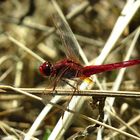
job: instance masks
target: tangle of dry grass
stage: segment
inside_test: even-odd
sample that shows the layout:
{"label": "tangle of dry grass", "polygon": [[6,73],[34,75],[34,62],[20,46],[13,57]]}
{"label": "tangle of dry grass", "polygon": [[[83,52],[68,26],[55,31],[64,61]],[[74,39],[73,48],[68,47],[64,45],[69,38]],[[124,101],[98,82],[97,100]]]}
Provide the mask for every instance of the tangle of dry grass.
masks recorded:
{"label": "tangle of dry grass", "polygon": [[[30,0],[26,1],[18,1],[12,0],[11,2],[7,1],[0,2],[0,114],[1,118],[0,123],[0,138],[23,139],[27,140],[32,139],[43,139],[48,140],[57,139],[74,139],[78,138],[85,139],[103,139],[108,140],[113,138],[125,140],[126,139],[135,139],[140,140],[139,107],[140,90],[139,85],[140,74],[139,73],[139,66],[135,66],[127,69],[122,69],[119,71],[106,72],[97,76],[89,77],[95,82],[93,85],[81,80],[80,90],[74,93],[72,89],[63,83],[60,82],[56,91],[50,94],[52,90],[51,83],[53,79],[45,78],[41,76],[38,70],[39,65],[46,60],[54,63],[66,57],[61,40],[53,23],[52,15],[59,15],[70,27],[74,33],[73,39],[75,40],[78,50],[80,50],[80,56],[85,64],[88,65],[117,62],[131,59],[140,58],[139,49],[140,44],[139,39],[140,30],[139,23],[139,19],[140,15],[138,9],[140,6],[140,1],[129,0],[125,3],[123,0],[113,1],[102,0],[94,2],[89,0],[65,1],[54,1],[56,0],[47,1],[43,0],[37,1]],[[98,109],[100,105],[98,100],[97,104],[93,104],[96,99],[105,98],[103,123],[97,119],[99,114]],[[98,130],[94,128],[95,124],[99,124]],[[69,96],[73,93],[73,97]]]}

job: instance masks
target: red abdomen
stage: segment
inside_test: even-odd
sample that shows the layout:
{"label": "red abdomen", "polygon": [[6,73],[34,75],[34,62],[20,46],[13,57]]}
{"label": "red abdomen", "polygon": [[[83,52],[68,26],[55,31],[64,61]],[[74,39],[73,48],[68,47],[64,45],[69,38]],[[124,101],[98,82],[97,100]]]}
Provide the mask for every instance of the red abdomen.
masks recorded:
{"label": "red abdomen", "polygon": [[85,75],[87,77],[91,76],[91,75],[107,71],[112,71],[110,70],[118,69],[131,66],[135,65],[140,64],[140,59],[136,59],[138,60],[132,60],[116,63],[111,64],[97,65],[93,65],[84,67],[82,70],[83,75]]}

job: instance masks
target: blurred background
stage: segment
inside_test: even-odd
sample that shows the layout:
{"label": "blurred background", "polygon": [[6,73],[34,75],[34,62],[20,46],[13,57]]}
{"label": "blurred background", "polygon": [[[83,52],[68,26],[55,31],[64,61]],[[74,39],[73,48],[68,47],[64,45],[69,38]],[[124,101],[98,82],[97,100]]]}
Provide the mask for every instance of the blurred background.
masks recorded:
{"label": "blurred background", "polygon": [[[55,28],[53,16],[56,12],[53,7],[50,0],[0,0],[0,85],[8,85],[20,88],[36,88],[38,87],[49,88],[50,84],[49,78],[45,78],[40,74],[38,69],[40,64],[42,63],[17,45],[8,39],[7,34],[11,36],[26,46],[35,53],[44,59],[53,63],[66,57],[65,53],[62,46],[63,44],[59,35],[55,32]],[[67,1],[63,0],[57,0],[58,3],[78,41],[89,61],[93,61],[100,53],[111,32],[113,27],[123,8],[126,2],[125,0],[111,1],[113,0],[71,0]],[[0,119],[6,126],[1,124],[0,135],[1,140],[10,136],[14,139],[19,139],[21,133],[16,134],[7,128],[8,126],[15,129],[25,132],[29,129],[39,113],[44,107],[43,103],[34,99],[15,93],[8,93],[6,94],[0,90]],[[123,61],[129,45],[131,44],[135,32],[139,26],[140,22],[140,10],[139,10],[123,33],[116,45],[116,47],[111,51],[106,60],[105,63],[110,63]],[[115,109],[120,117],[127,122],[139,114],[139,108],[140,104],[138,99],[117,98],[115,104]],[[35,138],[42,139],[48,137],[57,121],[63,113],[61,110],[54,108],[41,125],[36,134]],[[139,81],[140,78],[139,65],[128,69],[121,86],[121,90],[134,91],[139,91]],[[103,84],[105,84],[106,89],[110,89],[117,74],[117,70],[112,72],[108,72],[98,75],[99,81]],[[75,133],[83,130],[91,123],[81,120],[73,124],[63,138],[66,139]],[[87,102],[81,112],[85,114],[96,118],[97,116]],[[134,50],[132,51],[131,59],[140,58],[140,40],[138,40]],[[133,126],[137,132],[140,132],[140,123],[138,120]],[[121,127],[123,124],[117,124],[115,119],[112,124],[117,128]],[[125,140],[125,136],[119,134],[115,138]],[[94,134],[85,139],[92,139],[97,136]],[[65,103],[66,99],[65,98],[60,102],[60,106]],[[111,133],[107,130],[104,135],[107,136]],[[97,85],[95,85],[94,89],[98,89]],[[40,93],[38,96],[43,97]]]}

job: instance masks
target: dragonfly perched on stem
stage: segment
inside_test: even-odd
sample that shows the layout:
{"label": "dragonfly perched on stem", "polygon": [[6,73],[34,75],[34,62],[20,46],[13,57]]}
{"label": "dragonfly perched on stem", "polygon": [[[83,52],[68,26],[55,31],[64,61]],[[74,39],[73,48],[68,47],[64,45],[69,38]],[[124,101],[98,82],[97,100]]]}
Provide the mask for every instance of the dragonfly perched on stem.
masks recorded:
{"label": "dragonfly perched on stem", "polygon": [[[56,25],[59,31],[62,41],[64,45],[64,50],[67,57],[68,58],[59,61],[54,64],[51,63],[47,61],[42,64],[41,65],[39,68],[41,74],[45,76],[55,77],[57,82],[61,79],[70,79],[79,78],[83,80],[91,76],[91,75],[100,73],[114,70],[132,66],[135,65],[140,64],[140,59],[131,60],[127,61],[120,62],[108,64],[98,65],[94,65],[84,66],[80,63],[79,58],[82,56],[78,53],[81,53],[81,49],[74,35],[65,18],[62,12],[58,7],[56,9],[59,15],[58,16],[58,20],[60,20],[60,21],[59,25]],[[55,87],[54,88],[55,90]]]}
{"label": "dragonfly perched on stem", "polygon": [[78,57],[75,56],[80,56],[78,52],[79,48],[77,47],[77,43],[76,43],[72,32],[66,22],[61,22],[61,24],[56,28],[59,28],[60,35],[62,39],[64,45],[65,51],[67,58],[64,59],[59,61],[54,64],[51,63],[47,61],[42,64],[41,65],[39,68],[41,74],[45,76],[55,77],[56,78],[53,90],[54,90],[56,86],[60,79],[72,79],[76,78],[85,79],[91,76],[91,75],[100,73],[114,70],[132,66],[135,65],[140,64],[140,59],[131,60],[127,61],[120,62],[108,64],[96,65],[83,66],[80,62]]}
{"label": "dragonfly perched on stem", "polygon": [[[42,64],[41,65],[39,68],[41,74],[45,76],[54,77],[54,79],[55,77],[53,90],[55,90],[56,87],[59,80],[66,79],[70,79],[79,78],[83,80],[83,79],[87,79],[89,77],[94,74],[102,73],[103,72],[110,71],[123,68],[132,66],[140,64],[140,59],[126,61],[108,64],[99,65],[95,65],[83,66],[76,57],[78,55],[77,51],[78,49],[75,45],[73,36],[71,36],[72,32],[68,25],[64,22],[61,22],[61,23],[58,28],[60,29],[59,31],[64,45],[65,51],[67,58],[64,59],[57,62],[53,64],[47,61]],[[104,102],[105,98],[99,99],[95,99],[93,96],[94,100],[94,103],[99,101],[99,107],[101,118],[103,118],[103,110]]]}
{"label": "dragonfly perched on stem", "polygon": [[[71,58],[71,54],[75,54],[76,50],[75,49],[75,45],[76,43],[72,41],[73,36],[71,36],[71,32],[68,27],[67,29],[67,24],[63,22],[64,21],[63,19],[61,24],[60,23],[61,28],[62,38],[64,42],[65,49],[64,50],[67,55],[67,58],[63,60],[61,60],[53,64],[47,61],[42,64],[39,69],[41,73],[46,76],[53,77],[57,80],[54,81],[60,82],[58,81],[64,78],[72,79],[75,78],[85,78],[93,74],[97,74],[102,72],[109,71],[135,65],[140,64],[140,59],[135,60],[131,60],[123,62],[116,63],[103,65],[96,65],[84,66],[79,63],[79,62],[74,60],[72,56]],[[64,135],[64,133],[72,122],[74,120],[72,120],[74,116],[73,114],[66,112],[65,111],[63,119],[62,117],[61,117],[53,131],[50,137],[53,138],[56,133],[56,137],[61,136],[58,134]],[[70,109],[78,111],[81,107],[86,98],[83,97],[73,97],[68,107]],[[98,120],[102,122],[104,118],[104,109],[103,111],[104,106],[104,102],[105,98],[97,99],[93,96],[91,97],[94,98],[95,103],[93,101],[93,107],[98,102],[99,112],[99,116]],[[96,124],[94,128],[89,128],[86,134],[91,134],[91,130],[93,132],[99,125]],[[82,89],[82,86],[80,86],[80,89]],[[81,105],[79,109],[79,104]],[[72,53],[69,51],[72,50]],[[64,127],[65,129],[65,130],[63,129]]]}
{"label": "dragonfly perched on stem", "polygon": [[[68,79],[80,78],[81,80],[86,79],[91,76],[91,75],[114,70],[123,68],[135,65],[140,64],[140,59],[126,61],[108,64],[99,65],[95,65],[83,66],[79,61],[76,56],[78,55],[80,48],[79,48],[75,38],[63,15],[61,16],[59,16],[61,22],[58,27],[59,28],[59,32],[61,36],[63,43],[65,47],[64,48],[67,58],[64,59],[57,62],[53,64],[47,61],[42,64],[41,65],[39,68],[41,74],[45,76],[53,77],[55,78],[54,82],[55,81],[53,90],[55,90],[56,87],[59,80]],[[98,99],[96,100],[101,102],[100,103],[101,107],[99,108],[100,116],[102,116],[98,119],[100,120],[102,119],[104,114],[103,113],[104,102],[105,98],[100,99],[102,100]]]}

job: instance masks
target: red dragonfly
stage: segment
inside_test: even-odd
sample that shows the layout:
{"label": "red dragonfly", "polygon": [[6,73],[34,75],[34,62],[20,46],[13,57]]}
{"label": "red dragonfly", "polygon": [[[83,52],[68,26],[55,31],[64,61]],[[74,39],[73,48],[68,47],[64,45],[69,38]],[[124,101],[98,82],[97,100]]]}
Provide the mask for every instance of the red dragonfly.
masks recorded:
{"label": "red dragonfly", "polygon": [[77,59],[76,56],[80,54],[78,54],[79,48],[76,46],[78,46],[74,36],[66,20],[64,19],[63,15],[60,16],[61,20],[61,24],[59,26],[61,37],[65,47],[65,51],[67,55],[67,58],[63,60],[59,61],[54,64],[51,63],[47,61],[42,64],[39,68],[41,74],[45,75],[43,76],[57,77],[57,81],[58,83],[59,79],[65,78],[70,79],[77,78],[81,78],[81,79],[89,77],[94,74],[98,74],[99,73],[113,70],[131,66],[135,65],[140,64],[140,59],[126,61],[115,63],[110,64],[98,65],[82,66]]}
{"label": "red dragonfly", "polygon": [[116,63],[100,65],[95,65],[85,66],[85,67],[80,64],[68,59],[66,59],[62,60],[57,62],[58,63],[52,64],[49,62],[44,62],[39,68],[40,72],[45,76],[57,77],[61,72],[61,78],[66,78],[70,79],[75,78],[85,78],[89,77],[94,74],[97,74],[103,72],[110,71],[116,69],[118,69],[135,65],[140,64],[140,59],[125,61]]}

